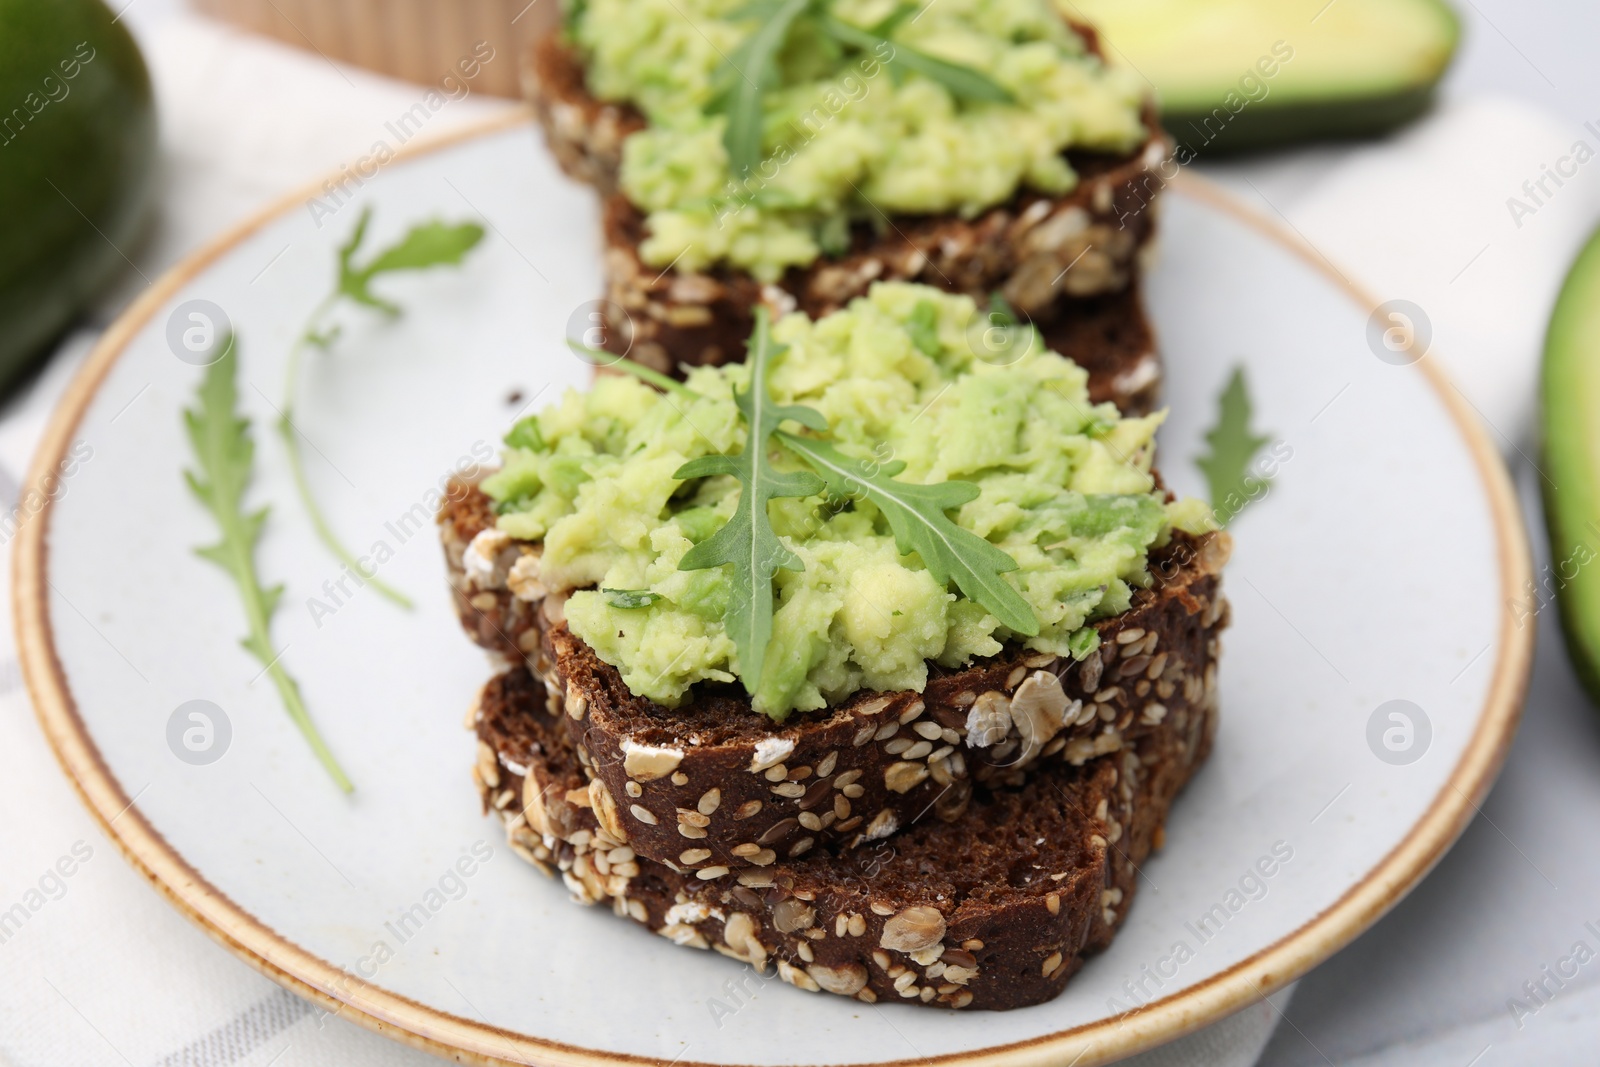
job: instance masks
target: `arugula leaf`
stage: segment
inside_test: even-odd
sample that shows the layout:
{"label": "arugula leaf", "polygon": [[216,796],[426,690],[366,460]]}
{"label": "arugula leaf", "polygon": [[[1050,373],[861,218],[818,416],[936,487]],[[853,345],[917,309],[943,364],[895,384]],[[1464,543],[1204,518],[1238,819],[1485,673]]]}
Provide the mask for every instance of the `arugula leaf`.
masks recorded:
{"label": "arugula leaf", "polygon": [[355,267],[353,259],[363,240],[371,216],[371,207],[365,207],[348,242],[339,249],[338,293],[358,303],[379,309],[391,315],[399,315],[401,308],[370,291],[370,283],[378,275],[397,271],[422,269],[442,265],[459,265],[465,254],[478,244],[485,233],[483,227],[475,223],[446,224],[435,220],[414,226],[395,244],[381,251],[363,267]]}
{"label": "arugula leaf", "polygon": [[[999,575],[1017,569],[1017,563],[1003,550],[951,521],[944,513],[977,497],[979,486],[963,481],[921,485],[892,480],[905,466],[898,462],[877,466],[842,454],[825,442],[779,430],[779,423],[789,419],[817,432],[827,432],[827,422],[819,412],[804,406],[772,405],[766,386],[769,361],[785,349],[771,341],[769,312],[758,306],[748,362],[751,377],[748,389],[734,398],[750,430],[740,456],[709,455],[688,462],[673,475],[679,480],[716,475],[734,475],[742,484],[735,516],[709,537],[700,541],[679,561],[681,571],[733,564],[730,607],[725,623],[739,653],[741,681],[752,695],[757,691],[771,634],[773,610],[772,577],[778,568],[801,570],[804,565],[778,538],[767,516],[766,502],[779,497],[805,497],[827,489],[841,499],[863,493],[886,515],[902,555],[916,552],[937,582],[955,585],[1015,633],[1033,637],[1040,626],[1029,604]],[[763,443],[774,437],[816,472],[773,472]],[[622,360],[615,366],[663,388],[696,400],[700,396],[672,379]],[[922,327],[933,328],[927,314],[912,313]]]}
{"label": "arugula leaf", "polygon": [[300,368],[307,348],[329,349],[339,336],[339,326],[323,324],[342,298],[398,316],[400,307],[370,291],[370,282],[382,274],[458,263],[481,239],[485,231],[476,223],[446,224],[435,220],[412,227],[397,243],[378,252],[364,267],[353,262],[364,241],[371,216],[371,207],[364,207],[348,240],[338,249],[335,287],[312,312],[288,354],[284,395],[277,427],[285,445],[297,492],[317,535],[329,552],[358,578],[407,611],[414,606],[409,598],[361,566],[354,552],[347,548],[333,531],[316,500],[306,476],[299,441],[304,436],[292,422]]}
{"label": "arugula leaf", "polygon": [[609,351],[588,346],[569,338],[567,344],[574,353],[599,368],[621,372],[645,382],[665,392],[673,392],[691,399],[700,399],[700,395],[693,392],[681,383],[667,375]]}
{"label": "arugula leaf", "polygon": [[1253,499],[1249,482],[1263,483],[1268,480],[1250,471],[1250,465],[1256,454],[1271,438],[1251,433],[1250,424],[1253,412],[1243,368],[1236,367],[1218,401],[1217,423],[1204,435],[1211,452],[1195,461],[1207,480],[1210,500],[1219,520],[1224,522],[1236,515]]}
{"label": "arugula leaf", "polygon": [[920,8],[914,3],[902,2],[887,16],[869,28],[869,32],[881,38],[890,38],[900,25],[920,14]]}
{"label": "arugula leaf", "polygon": [[841,46],[883,54],[880,49],[888,49],[885,61],[898,85],[902,74],[912,71],[939,83],[958,99],[969,102],[1013,102],[1012,94],[982,73],[935,57],[889,40],[897,28],[919,11],[915,4],[903,3],[868,30],[835,19],[827,10],[827,0],[751,0],[725,17],[762,22],[759,28],[729,55],[719,74],[724,86],[712,101],[711,110],[727,114],[723,139],[733,179],[744,180],[761,161],[765,95],[778,85],[777,59],[800,19],[821,31],[821,39],[834,41]]}
{"label": "arugula leaf", "polygon": [[904,467],[903,462],[877,465],[845,455],[828,443],[779,431],[778,439],[816,471],[835,495],[845,497],[863,494],[882,511],[894,533],[901,554],[916,552],[935,580],[948,585],[952,580],[965,596],[983,606],[1013,632],[1031,637],[1039,632],[1039,622],[1027,601],[1000,575],[1018,568],[1016,561],[1002,549],[951,521],[944,512],[975,499],[981,491],[975,483],[958,481],[922,485],[892,480]]}
{"label": "arugula leaf", "polygon": [[184,425],[199,468],[182,472],[191,491],[213,517],[219,529],[220,541],[194,551],[223,569],[238,587],[249,632],[240,644],[265,666],[290,716],[339,788],[348,794],[354,788],[312,723],[295,680],[288,674],[270,640],[270,620],[282,597],[283,585],[262,586],[253,556],[270,509],[245,510],[244,496],[253,471],[254,446],[249,433],[249,420],[237,413],[235,338],[231,334],[223,341],[223,355],[208,367],[197,393],[197,407],[183,410]]}
{"label": "arugula leaf", "polygon": [[635,609],[645,607],[664,599],[662,595],[649,590],[628,590],[608,588],[602,588],[601,592],[606,595],[608,603],[613,607],[621,609]]}
{"label": "arugula leaf", "polygon": [[795,20],[815,4],[816,0],[783,0],[775,5],[764,5],[759,14],[766,21],[729,57],[724,77],[732,76],[721,103],[727,115],[724,139],[731,173],[735,179],[742,179],[760,163],[762,156],[763,98],[777,83],[776,59]]}
{"label": "arugula leaf", "polygon": [[680,570],[696,570],[731,565],[729,609],[724,624],[738,651],[740,680],[751,695],[758,691],[773,625],[773,578],[777,569],[803,570],[803,562],[781,542],[770,523],[766,506],[771,499],[810,496],[822,491],[823,480],[811,472],[780,472],[773,469],[767,445],[782,421],[789,420],[815,430],[826,430],[826,420],[812,408],[773,405],[767,390],[768,361],[784,350],[770,339],[770,319],[765,307],[757,307],[749,357],[750,377],[747,389],[735,395],[736,404],[745,417],[748,433],[745,446],[738,456],[706,455],[684,464],[673,476],[680,480],[720,475],[734,476],[742,483],[735,513],[718,531],[689,550],[679,563]]}
{"label": "arugula leaf", "polygon": [[776,16],[785,4],[786,0],[748,0],[743,4],[731,11],[724,17],[731,20],[744,20],[763,21],[768,20]]}
{"label": "arugula leaf", "polygon": [[845,45],[869,51],[888,45],[890,53],[885,61],[888,65],[919,74],[940,84],[958,99],[969,102],[1009,103],[1015,100],[1010,92],[980,72],[930,56],[902,44],[892,42],[887,35],[856,27],[827,14],[821,21],[825,31]]}

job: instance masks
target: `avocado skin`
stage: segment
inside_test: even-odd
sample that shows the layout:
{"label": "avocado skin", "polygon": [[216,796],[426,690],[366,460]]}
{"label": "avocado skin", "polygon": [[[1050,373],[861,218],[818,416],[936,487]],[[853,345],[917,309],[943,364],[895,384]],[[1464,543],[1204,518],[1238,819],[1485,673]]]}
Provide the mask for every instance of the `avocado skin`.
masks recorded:
{"label": "avocado skin", "polygon": [[[1431,84],[1400,92],[1365,98],[1350,98],[1316,102],[1307,101],[1281,105],[1265,103],[1246,106],[1219,129],[1213,112],[1194,112],[1168,109],[1162,113],[1162,124],[1178,143],[1190,147],[1198,158],[1217,157],[1280,148],[1297,143],[1357,139],[1382,135],[1428,112],[1435,97],[1435,86]],[[1209,118],[1212,123],[1210,130],[1204,125]]]}
{"label": "avocado skin", "polygon": [[[14,384],[48,349],[83,306],[125,263],[123,253],[137,235],[153,191],[157,156],[157,125],[149,73],[134,41],[101,0],[0,0],[0,202],[7,210],[0,232],[0,392]],[[67,78],[62,63],[78,66],[76,77]]]}
{"label": "avocado skin", "polygon": [[1544,476],[1540,481],[1550,552],[1550,568],[1526,599],[1535,609],[1553,586],[1569,658],[1580,681],[1594,703],[1600,704],[1600,446],[1600,306],[1600,231],[1595,231],[1575,260],[1559,294],[1547,331],[1541,371],[1541,417]]}

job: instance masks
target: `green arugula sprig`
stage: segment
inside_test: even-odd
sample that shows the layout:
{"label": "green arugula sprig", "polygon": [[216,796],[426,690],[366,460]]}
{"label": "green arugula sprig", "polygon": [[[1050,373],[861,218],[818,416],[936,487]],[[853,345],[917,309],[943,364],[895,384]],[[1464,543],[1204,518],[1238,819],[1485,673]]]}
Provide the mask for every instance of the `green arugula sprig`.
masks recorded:
{"label": "green arugula sprig", "polygon": [[1252,472],[1250,466],[1255,456],[1271,438],[1255,434],[1250,427],[1253,411],[1243,368],[1236,367],[1218,401],[1217,423],[1204,435],[1211,452],[1194,461],[1207,480],[1210,502],[1219,520],[1224,524],[1239,513],[1253,498],[1250,482],[1264,483],[1267,479]]}
{"label": "green arugula sprig", "polygon": [[891,39],[898,26],[918,11],[916,4],[902,4],[892,14],[871,28],[862,28],[836,18],[830,11],[831,0],[752,0],[727,17],[761,21],[759,28],[729,55],[718,75],[721,86],[710,107],[727,115],[724,142],[733,178],[742,179],[761,163],[764,126],[764,97],[779,85],[778,59],[795,28],[804,21],[814,27],[822,38],[845,50],[872,52],[899,77],[912,72],[939,83],[958,99],[970,103],[1008,103],[1014,100],[1009,91],[980,72],[927,55]]}
{"label": "green arugula sprig", "polygon": [[783,421],[792,421],[821,432],[828,428],[821,414],[807,407],[773,405],[766,383],[769,359],[784,349],[771,340],[769,315],[763,306],[755,311],[755,330],[749,345],[750,378],[746,389],[736,394],[735,402],[744,416],[748,431],[745,446],[737,456],[712,454],[688,461],[673,476],[681,481],[725,474],[737,478],[742,486],[734,514],[715,534],[691,548],[680,561],[680,570],[697,570],[732,565],[729,607],[724,623],[739,655],[739,677],[750,694],[757,692],[772,631],[774,606],[773,578],[777,569],[804,570],[803,562],[780,541],[766,511],[770,499],[814,496],[824,488],[823,480],[810,472],[780,472],[774,468],[767,444]]}
{"label": "green arugula sprig", "polygon": [[716,104],[728,115],[723,139],[732,173],[738,179],[751,172],[761,159],[765,95],[777,85],[779,78],[776,61],[796,20],[816,6],[816,0],[779,0],[775,3],[762,3],[758,0],[736,14],[740,17],[763,18],[762,25],[729,55],[722,76],[727,83]]}
{"label": "green arugula sprig", "polygon": [[880,465],[847,456],[828,443],[779,431],[776,438],[822,476],[830,492],[841,498],[865,496],[882,511],[895,536],[897,549],[903,556],[915,552],[937,582],[946,585],[953,581],[965,597],[982,605],[1010,630],[1029,637],[1039,634],[1039,623],[1030,605],[1001,575],[1019,568],[1015,560],[1002,549],[950,520],[945,513],[976,498],[982,490],[975,483],[963,481],[921,484],[893,480],[906,465],[900,461]]}
{"label": "green arugula sprig", "polygon": [[292,421],[300,371],[307,349],[329,350],[340,335],[340,327],[326,322],[335,307],[344,300],[375,309],[393,317],[402,313],[400,306],[372,291],[371,283],[381,275],[442,265],[457,265],[482,238],[485,230],[476,223],[447,224],[435,220],[412,227],[396,244],[382,250],[361,266],[355,263],[370,221],[371,208],[363,210],[349,239],[338,251],[336,286],[314,309],[289,352],[283,401],[277,428],[285,444],[297,492],[319,539],[332,555],[389,600],[408,610],[413,606],[411,599],[363,569],[354,553],[339,540],[317,502],[306,475],[299,440],[301,435]]}
{"label": "green arugula sprig", "polygon": [[663,373],[608,351],[591,347],[569,338],[567,344],[573,352],[602,370],[613,370],[639,379],[665,392],[674,392],[691,399],[699,399],[700,395],[690,390],[680,382]]}
{"label": "green arugula sprig", "polygon": [[896,16],[871,29],[863,29],[828,15],[823,16],[821,22],[823,30],[842,45],[864,51],[872,51],[887,45],[893,50],[886,61],[892,69],[921,75],[941,85],[959,100],[971,103],[1010,103],[1015,100],[1011,93],[985,75],[970,68],[939,59],[891,40],[890,35],[906,15],[915,13],[915,5],[903,5]]}
{"label": "green arugula sprig", "polygon": [[184,410],[184,423],[199,469],[183,471],[188,487],[214,518],[221,534],[218,543],[196,549],[196,553],[226,571],[239,589],[249,633],[240,644],[265,666],[290,716],[339,788],[348,794],[354,788],[310,719],[298,686],[270,644],[270,620],[283,595],[283,585],[262,586],[253,555],[269,513],[268,507],[246,512],[243,499],[253,472],[254,446],[249,431],[249,420],[237,413],[235,337],[224,338],[222,356],[208,367],[197,394],[198,407]]}
{"label": "green arugula sprig", "polygon": [[[915,552],[937,582],[956,585],[965,596],[983,606],[1011,631],[1031,637],[1040,631],[1032,606],[1000,575],[1018,569],[1016,561],[996,545],[954,523],[945,513],[978,497],[981,489],[972,482],[954,481],[925,485],[894,480],[905,463],[876,464],[845,455],[825,440],[798,435],[778,428],[783,421],[793,421],[819,434],[829,430],[825,417],[810,407],[772,405],[766,385],[770,362],[787,348],[771,341],[769,313],[759,307],[749,349],[750,382],[735,398],[749,430],[744,450],[737,456],[707,455],[686,463],[673,476],[679,480],[729,474],[742,483],[736,513],[715,534],[691,548],[680,562],[681,571],[732,565],[730,607],[725,623],[739,653],[739,678],[749,693],[758,691],[772,629],[773,603],[772,580],[777,569],[803,570],[803,562],[779,540],[765,508],[772,498],[813,496],[826,490],[839,500],[865,496],[884,514],[903,556]],[[692,401],[704,398],[680,382],[614,355],[608,366]],[[764,445],[776,441],[815,472],[777,472]],[[643,608],[661,598],[646,591],[606,589],[609,603],[618,608]],[[573,342],[568,342],[582,355],[606,355]]]}

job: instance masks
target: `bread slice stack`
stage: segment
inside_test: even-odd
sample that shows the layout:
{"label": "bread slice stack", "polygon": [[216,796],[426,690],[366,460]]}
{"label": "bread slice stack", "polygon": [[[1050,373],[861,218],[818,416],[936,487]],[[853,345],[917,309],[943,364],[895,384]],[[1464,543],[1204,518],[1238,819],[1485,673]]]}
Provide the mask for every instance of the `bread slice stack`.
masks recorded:
{"label": "bread slice stack", "polygon": [[[496,812],[517,855],[564,882],[579,903],[602,904],[682,946],[709,948],[777,974],[801,989],[965,1008],[1008,1009],[1051,1000],[1088,955],[1107,947],[1134,899],[1137,869],[1160,842],[1169,805],[1208,753],[1217,722],[1216,657],[1228,610],[1217,579],[1228,550],[1226,533],[1176,541],[1151,564],[1158,580],[1128,612],[1100,623],[1101,649],[1079,664],[1013,651],[930,680],[924,692],[862,693],[820,714],[776,725],[727,691],[669,710],[632,696],[617,674],[568,632],[548,599],[519,612],[516,595],[453,564],[452,580],[466,631],[492,651],[517,663],[486,685],[467,715],[479,741],[474,777],[486,811]],[[459,560],[474,524],[463,505],[444,516],[447,556]],[[515,567],[515,545],[495,565]]]}
{"label": "bread slice stack", "polygon": [[[1140,275],[1153,255],[1159,192],[1165,183],[1154,173],[1172,151],[1153,106],[1143,116],[1146,137],[1142,146],[1124,155],[1070,150],[1066,157],[1080,178],[1074,191],[1057,198],[1026,190],[974,217],[904,215],[853,225],[848,248],[766,285],[738,269],[662,270],[641,260],[646,217],[617,187],[625,139],[646,127],[645,117],[630,104],[598,100],[587,87],[583,59],[559,29],[533,44],[524,60],[524,86],[552,153],[568,175],[594,186],[601,196],[607,292],[602,305],[606,348],[661,371],[741,359],[755,306],[765,304],[777,315],[797,308],[815,319],[839,309],[878,281],[912,281],[970,295],[982,305],[997,295],[1040,330],[1048,347],[1089,371],[1091,396],[1134,415],[1157,407],[1162,373],[1154,335],[1143,306]],[[1100,40],[1091,27],[1069,22],[1091,55],[1102,56]]]}
{"label": "bread slice stack", "polygon": [[[481,749],[476,775],[486,805],[501,815],[516,853],[548,873],[558,873],[578,901],[603,904],[678,945],[717,951],[808,991],[851,996],[868,1003],[902,1000],[953,1008],[1008,1009],[1041,1003],[1058,995],[1087,956],[1108,946],[1136,891],[1138,868],[1158,842],[1170,802],[1207,753],[1216,723],[1215,702],[1187,702],[1129,744],[1077,766],[1062,758],[1045,762],[1015,788],[980,789],[956,812],[920,819],[869,847],[824,846],[736,871],[699,868],[641,855],[642,842],[627,835],[591,757],[575,743],[564,703],[527,669],[518,667],[486,684],[471,712]],[[705,842],[728,821],[721,805],[709,801],[682,810],[697,815],[709,809],[708,838],[676,841],[673,848]],[[846,775],[813,776],[834,799],[844,797]]]}
{"label": "bread slice stack", "polygon": [[[630,689],[624,660],[607,660],[575,632],[568,616],[576,590],[547,581],[546,544],[502,530],[503,512],[479,483],[454,484],[438,519],[451,586],[462,627],[505,671],[482,691],[468,719],[479,740],[474,776],[486,810],[497,813],[517,854],[562,879],[580,903],[602,903],[681,945],[713,949],[766,968],[804,989],[956,1007],[1009,1008],[1037,1003],[1056,995],[1086,955],[1106,946],[1133,901],[1134,872],[1157,843],[1172,799],[1205,757],[1216,725],[1218,637],[1229,617],[1219,578],[1231,546],[1226,532],[1173,529],[1146,554],[1126,605],[1091,622],[1079,652],[1042,651],[1019,638],[953,665],[928,661],[925,682],[903,690],[857,686],[820,708],[769,717],[737,682],[698,681],[670,708]],[[850,314],[868,316],[851,336],[893,343],[884,309],[935,291],[902,286],[872,293]],[[781,324],[798,347],[840,336],[831,321]],[[544,423],[570,435],[582,430],[575,401],[565,401]],[[633,446],[605,431],[605,470],[625,469]],[[655,405],[711,430],[715,411],[691,418],[669,394]],[[1017,371],[1009,368],[951,380],[966,390]],[[737,368],[691,374],[690,386],[713,387]],[[1093,419],[1087,432],[1133,444]],[[961,401],[951,397],[929,418],[945,420]],[[670,495],[700,500],[687,481]],[[937,401],[959,391],[930,383]],[[644,616],[629,616],[628,629],[653,625]],[[542,434],[540,447],[570,457]]]}
{"label": "bread slice stack", "polygon": [[[632,610],[669,594],[563,580],[562,549],[515,523],[518,505],[500,485],[454,484],[438,517],[451,588],[462,627],[502,671],[482,689],[467,718],[478,740],[473,780],[519,856],[562,881],[579,903],[602,904],[678,945],[721,952],[810,992],[956,1008],[1014,1009],[1054,998],[1087,957],[1108,945],[1135,897],[1137,868],[1159,844],[1172,800],[1207,756],[1216,727],[1219,635],[1229,618],[1219,579],[1231,547],[1227,533],[1178,523],[1140,548],[1126,599],[1087,616],[1071,642],[1030,640],[1007,625],[991,653],[929,658],[924,681],[904,687],[819,683],[824,706],[763,707],[743,674],[705,675],[664,704],[631,687],[630,660],[609,637],[638,639],[660,620],[625,613],[597,630],[579,626],[598,594],[639,597]],[[879,417],[830,391],[851,379],[871,378],[861,395],[935,421],[1017,368],[984,359],[970,333],[992,300],[1033,322],[1027,358],[1053,361],[1037,388],[1068,388],[1069,408],[1045,408],[1026,388],[1009,394],[1020,410],[1055,412],[1085,435],[1064,444],[1022,426],[1010,454],[963,469],[992,487],[1030,473],[1044,448],[1069,472],[1092,450],[1105,465],[1137,471],[1137,488],[1078,489],[1066,473],[1018,508],[1083,507],[1086,492],[1170,501],[1150,472],[1150,421],[1128,438],[1120,418],[1150,411],[1161,380],[1138,280],[1155,232],[1152,169],[1168,147],[1152,112],[1143,114],[1144,144],[1121,157],[1068,152],[1079,183],[1062,197],[1024,191],[972,217],[899,217],[851,229],[847,248],[766,283],[726,265],[691,271],[645,265],[646,216],[618,188],[625,142],[646,125],[634,107],[591,96],[580,53],[559,32],[538,43],[529,59],[529,92],[555,158],[604,197],[607,347],[668,392],[664,400],[709,443],[729,408],[691,419],[679,406],[709,399],[648,372],[665,372],[725,397],[766,376],[758,369],[699,370],[743,361],[753,323],[789,313],[776,330],[793,347],[846,337],[845,314],[868,317],[838,352],[795,370],[787,394],[829,407],[836,441]],[[622,520],[636,544],[711,537],[681,533],[678,507],[707,510],[704,484],[675,458],[649,479],[609,483],[595,492],[655,501]],[[567,406],[529,431],[525,464],[594,455],[624,468],[638,452],[602,409]],[[1088,565],[1066,541],[1027,541],[1065,571]],[[891,457],[920,447],[905,425],[884,417]],[[896,541],[897,566],[922,569],[921,557]],[[1107,592],[1091,583],[1040,610]],[[825,493],[829,517],[857,505]],[[1074,26],[1092,55],[1100,52],[1092,30]],[[881,499],[859,514],[883,527]],[[928,384],[927,368],[936,364],[951,377]],[[858,434],[852,448],[884,457]],[[956,601],[957,580],[934,591]]]}

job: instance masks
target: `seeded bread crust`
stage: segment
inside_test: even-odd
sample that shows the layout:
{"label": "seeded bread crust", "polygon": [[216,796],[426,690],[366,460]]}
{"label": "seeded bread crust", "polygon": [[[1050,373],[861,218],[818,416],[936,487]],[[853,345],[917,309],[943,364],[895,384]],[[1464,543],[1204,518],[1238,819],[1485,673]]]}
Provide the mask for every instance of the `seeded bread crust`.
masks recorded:
{"label": "seeded bread crust", "polygon": [[927,813],[947,821],[961,817],[977,785],[1021,786],[1036,766],[1051,763],[1081,764],[1134,743],[1170,716],[1214,701],[1218,635],[1228,619],[1218,577],[1230,547],[1226,533],[1178,538],[1151,560],[1157,584],[1136,594],[1131,610],[1098,624],[1102,647],[1080,663],[1015,647],[956,671],[931,667],[923,692],[859,692],[825,711],[796,714],[780,725],[753,711],[741,687],[699,685],[686,705],[672,710],[631,694],[617,669],[602,661],[561,620],[560,599],[512,578],[519,560],[537,556],[537,546],[510,540],[494,528],[486,502],[476,490],[454,495],[441,518],[458,611],[470,637],[511,661],[523,659],[563,702],[568,729],[596,780],[607,828],[646,858],[693,870],[766,866],[836,841],[853,848],[883,839]]}
{"label": "seeded bread crust", "polygon": [[502,818],[512,850],[545,873],[560,877],[579,903],[602,903],[678,944],[720,952],[807,991],[962,1008],[1001,1010],[1042,1003],[1058,995],[1086,956],[1105,948],[1125,917],[1137,886],[1137,869],[1158,842],[1171,801],[1208,753],[1217,720],[1213,703],[1177,710],[1131,747],[1075,767],[1059,762],[1041,769],[1020,789],[980,790],[955,820],[923,819],[870,849],[820,849],[766,868],[685,870],[645,858],[607,826],[597,780],[587,778],[582,749],[574,745],[560,704],[527,669],[517,668],[489,682],[468,716],[480,742],[473,775],[486,808]]}
{"label": "seeded bread crust", "polygon": [[[743,360],[756,305],[766,305],[776,316],[794,310],[797,303],[786,293],[757,283],[747,275],[712,276],[665,274],[642,263],[632,240],[618,233],[611,217],[621,198],[608,200],[606,222],[608,297],[600,306],[607,350],[665,373],[677,373],[680,366],[718,365]],[[1145,311],[1141,284],[1136,276],[1117,289],[1091,296],[1061,296],[1032,318],[1046,348],[1068,358],[1088,372],[1088,390],[1093,403],[1112,402],[1126,415],[1145,415],[1158,407],[1163,374],[1153,328]],[[801,309],[813,317],[828,314],[865,292],[873,281],[899,278],[870,268],[838,302],[822,301]],[[987,356],[980,336],[971,343],[979,358]],[[954,290],[935,277],[916,280]],[[987,305],[987,293],[977,294],[981,305]],[[951,220],[951,226],[968,227],[962,220]]]}
{"label": "seeded bread crust", "polygon": [[[1153,109],[1144,116],[1148,139],[1138,151],[1125,156],[1073,151],[1067,157],[1081,178],[1073,193],[1055,198],[1028,191],[969,220],[953,216],[900,216],[854,226],[848,251],[787,272],[777,284],[764,285],[743,271],[721,267],[702,272],[664,271],[644,263],[638,255],[646,218],[616,187],[623,140],[646,123],[630,105],[605,103],[588,95],[581,61],[556,32],[533,45],[526,86],[552,152],[569,175],[597,186],[603,197],[607,299],[602,305],[608,349],[668,373],[682,365],[716,364],[741,359],[756,305],[764,304],[778,314],[797,309],[814,318],[836,311],[880,280],[915,281],[970,295],[984,304],[996,290],[1047,334],[1083,334],[1077,319],[1096,320],[1105,310],[1088,299],[1126,292],[1138,276],[1155,232],[1155,198],[1161,184],[1150,175],[1171,148]],[[1084,365],[1115,356],[1116,369],[1100,375],[1096,400],[1109,399],[1131,414],[1151,407],[1159,369],[1136,292],[1119,308],[1131,331],[1144,333]],[[1100,46],[1093,30],[1073,24],[1096,55]],[[1139,379],[1135,388],[1116,390],[1118,376]]]}

